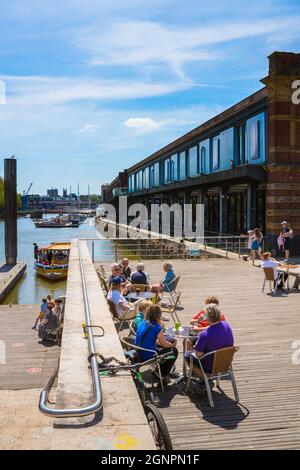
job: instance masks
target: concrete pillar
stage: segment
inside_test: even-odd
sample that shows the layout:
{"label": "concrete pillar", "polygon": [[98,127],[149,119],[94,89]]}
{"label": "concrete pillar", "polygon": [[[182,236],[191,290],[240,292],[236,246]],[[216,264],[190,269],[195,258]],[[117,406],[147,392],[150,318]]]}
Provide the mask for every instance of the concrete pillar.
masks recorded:
{"label": "concrete pillar", "polygon": [[5,249],[6,263],[9,265],[14,265],[17,261],[17,197],[16,186],[17,164],[16,159],[4,159],[4,190],[5,212]]}
{"label": "concrete pillar", "polygon": [[228,233],[228,189],[226,188],[222,188],[221,186],[219,195],[220,203],[220,214],[219,229],[220,233]]}
{"label": "concrete pillar", "polygon": [[247,230],[254,229],[256,225],[256,200],[257,186],[253,184],[249,183],[248,185],[247,192]]}

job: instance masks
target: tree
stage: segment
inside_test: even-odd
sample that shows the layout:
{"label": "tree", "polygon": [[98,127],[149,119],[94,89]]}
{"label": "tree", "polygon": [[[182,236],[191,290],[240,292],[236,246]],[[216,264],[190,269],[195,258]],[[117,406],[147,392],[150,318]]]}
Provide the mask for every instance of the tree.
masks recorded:
{"label": "tree", "polygon": [[[0,214],[3,215],[4,211],[5,204],[4,197],[4,182],[3,177],[0,176]],[[21,194],[17,193],[17,208],[20,209],[22,208],[22,198]]]}

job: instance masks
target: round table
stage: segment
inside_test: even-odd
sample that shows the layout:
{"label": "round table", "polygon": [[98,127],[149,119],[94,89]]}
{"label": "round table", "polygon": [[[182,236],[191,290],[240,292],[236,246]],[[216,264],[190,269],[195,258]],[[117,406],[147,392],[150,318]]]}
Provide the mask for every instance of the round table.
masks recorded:
{"label": "round table", "polygon": [[126,296],[129,300],[134,301],[141,299],[150,300],[152,300],[156,295],[155,293],[149,292],[138,292],[140,293],[132,292],[134,293],[130,293]]}
{"label": "round table", "polygon": [[186,378],[187,374],[187,367],[185,357],[187,342],[188,339],[198,337],[199,333],[200,332],[193,332],[193,331],[190,326],[182,326],[181,329],[177,330],[176,331],[174,327],[170,327],[168,328],[163,332],[167,335],[169,335],[175,338],[181,338],[183,341],[183,372],[179,378],[178,377],[177,383]]}

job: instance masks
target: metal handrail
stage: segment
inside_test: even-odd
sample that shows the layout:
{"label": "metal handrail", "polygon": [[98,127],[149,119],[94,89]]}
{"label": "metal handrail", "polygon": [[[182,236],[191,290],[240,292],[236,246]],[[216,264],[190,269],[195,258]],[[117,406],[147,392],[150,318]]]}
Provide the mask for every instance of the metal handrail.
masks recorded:
{"label": "metal handrail", "polygon": [[[94,397],[94,402],[90,405],[79,408],[61,409],[55,409],[51,408],[47,405],[48,401],[48,396],[58,373],[58,367],[55,372],[51,377],[47,385],[41,392],[39,402],[39,410],[44,414],[56,418],[62,418],[79,417],[94,414],[102,409],[102,395],[100,378],[99,374],[94,341],[92,328],[87,328],[89,356],[91,356],[91,362],[90,362],[93,381]],[[85,322],[88,326],[92,323],[84,271],[82,256],[80,247],[80,243],[78,240],[78,250],[82,285],[85,316]]]}

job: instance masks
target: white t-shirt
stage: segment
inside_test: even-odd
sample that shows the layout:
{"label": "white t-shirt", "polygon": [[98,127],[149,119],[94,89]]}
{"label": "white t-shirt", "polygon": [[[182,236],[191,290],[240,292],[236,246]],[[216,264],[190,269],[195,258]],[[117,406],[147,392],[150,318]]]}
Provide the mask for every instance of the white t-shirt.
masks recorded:
{"label": "white t-shirt", "polygon": [[273,268],[274,274],[274,279],[277,280],[278,275],[278,271],[276,269],[279,265],[280,263],[278,261],[272,260],[266,260],[262,262],[261,265],[262,268]]}
{"label": "white t-shirt", "polygon": [[254,235],[250,235],[248,238],[248,246],[247,244],[248,249],[252,249],[252,244],[254,237]]}
{"label": "white t-shirt", "polygon": [[123,317],[125,310],[122,309],[121,304],[123,303],[127,305],[127,302],[124,296],[117,290],[110,290],[108,294],[107,299],[113,302],[114,303],[116,307],[116,311],[119,318]]}

